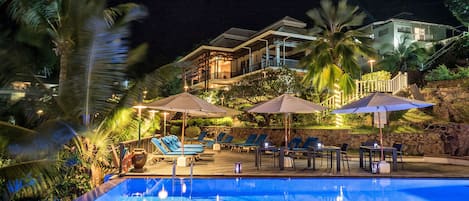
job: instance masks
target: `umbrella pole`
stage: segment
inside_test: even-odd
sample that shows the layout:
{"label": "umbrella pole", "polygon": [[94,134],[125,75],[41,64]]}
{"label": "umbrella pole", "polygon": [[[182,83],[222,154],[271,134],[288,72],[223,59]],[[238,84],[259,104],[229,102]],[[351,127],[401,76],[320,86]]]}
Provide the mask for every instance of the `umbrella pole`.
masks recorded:
{"label": "umbrella pole", "polygon": [[288,149],[288,125],[287,120],[288,116],[287,118],[287,113],[284,114],[284,119],[285,135],[285,148]]}
{"label": "umbrella pole", "polygon": [[182,151],[182,157],[184,157],[184,149],[185,133],[185,126],[186,116],[186,112],[183,113],[182,129],[182,133],[181,137],[182,147],[181,145]]}
{"label": "umbrella pole", "polygon": [[381,161],[385,160],[384,159],[384,155],[383,142],[382,130],[381,123],[380,112],[378,112],[378,123],[380,139],[381,157]]}

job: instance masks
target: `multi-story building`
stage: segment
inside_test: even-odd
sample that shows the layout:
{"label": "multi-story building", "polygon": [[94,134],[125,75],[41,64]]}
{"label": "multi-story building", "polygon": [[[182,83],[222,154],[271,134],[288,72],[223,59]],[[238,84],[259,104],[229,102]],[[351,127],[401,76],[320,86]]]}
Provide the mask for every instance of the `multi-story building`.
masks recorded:
{"label": "multi-story building", "polygon": [[298,65],[299,60],[305,55],[305,52],[297,50],[298,44],[316,39],[314,37],[306,35],[306,23],[301,21],[287,16],[260,31],[256,31],[238,28],[231,28],[214,39],[207,45],[202,45],[185,56],[179,62],[190,63],[184,70],[184,77],[187,85],[193,89],[203,89],[227,87],[237,82],[244,76],[250,74],[255,73],[267,68],[278,68],[283,66],[300,71],[303,71]]}
{"label": "multi-story building", "polygon": [[436,42],[458,35],[461,32],[451,26],[433,23],[404,19],[391,18],[387,20],[374,22],[359,29],[370,33],[374,41],[373,47],[377,50],[379,54],[383,54],[398,47],[399,44],[403,42],[404,38],[408,38],[406,42],[410,43],[416,41],[420,42],[425,47],[431,47]]}
{"label": "multi-story building", "polygon": [[[288,16],[259,31],[236,28],[231,28],[209,42],[209,45],[201,45],[178,61],[185,63],[184,74],[185,83],[193,90],[228,87],[247,75],[260,72],[267,68],[278,68],[284,66],[300,72],[305,71],[298,64],[300,60],[306,53],[296,47],[303,42],[315,40],[313,36],[307,35],[306,23]],[[392,18],[387,20],[375,22],[358,29],[371,34],[374,41],[373,47],[381,54],[391,51],[399,45],[406,36],[409,42],[417,41],[426,46],[434,45],[435,43],[459,34],[458,30],[448,25],[439,24],[403,19]],[[362,63],[363,67],[367,68],[366,59]]]}

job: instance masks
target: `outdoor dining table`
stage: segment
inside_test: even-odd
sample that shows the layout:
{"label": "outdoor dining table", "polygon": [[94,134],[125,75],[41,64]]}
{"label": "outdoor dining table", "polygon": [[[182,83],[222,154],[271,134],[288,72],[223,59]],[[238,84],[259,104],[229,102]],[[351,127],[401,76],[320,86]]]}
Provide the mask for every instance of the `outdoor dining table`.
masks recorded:
{"label": "outdoor dining table", "polygon": [[[364,164],[364,153],[366,152],[368,153],[369,161],[369,169],[371,172],[372,166],[372,157],[374,153],[381,153],[381,148],[378,146],[360,146],[359,151],[359,164],[360,168],[365,168],[363,162]],[[398,166],[397,163],[397,152],[396,148],[392,147],[383,147],[383,150],[384,154],[389,153],[393,154],[392,155],[392,167],[394,171],[397,171]]]}
{"label": "outdoor dining table", "polygon": [[[272,151],[275,157],[275,152],[279,152],[278,163],[279,161],[279,166],[280,170],[283,170],[284,168],[284,147],[280,147],[270,146],[266,147],[264,146],[260,146],[256,148],[255,161],[255,167],[259,170],[261,166],[262,162],[261,157],[262,159],[262,153],[266,151]],[[274,162],[275,164],[275,161]]]}
{"label": "outdoor dining table", "polygon": [[330,161],[330,168],[334,167],[333,166],[333,158],[332,156],[334,152],[336,156],[336,171],[339,172],[341,171],[340,161],[341,159],[340,151],[341,151],[340,147],[334,146],[323,146],[320,148],[313,146],[309,148],[307,152],[307,164],[308,168],[311,168],[311,160],[312,162],[312,169],[315,170],[316,170],[316,161],[315,163],[316,155],[317,153],[321,152],[332,155],[329,157]]}

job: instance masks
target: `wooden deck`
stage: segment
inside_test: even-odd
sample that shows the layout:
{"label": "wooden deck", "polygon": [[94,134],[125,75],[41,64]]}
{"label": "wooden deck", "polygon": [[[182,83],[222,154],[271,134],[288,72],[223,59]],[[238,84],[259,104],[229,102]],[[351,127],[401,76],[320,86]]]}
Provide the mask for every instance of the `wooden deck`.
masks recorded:
{"label": "wooden deck", "polygon": [[[262,165],[258,170],[255,166],[255,152],[248,153],[244,152],[234,152],[227,150],[223,150],[208,157],[201,157],[201,160],[194,162],[193,170],[193,177],[296,177],[382,177],[380,176],[389,177],[469,177],[469,161],[464,161],[451,164],[441,164],[442,161],[446,162],[449,160],[432,159],[421,157],[404,157],[404,162],[403,169],[400,163],[398,171],[393,171],[389,174],[372,174],[369,171],[359,168],[358,160],[358,156],[351,156],[350,165],[350,172],[346,167],[342,167],[342,172],[336,172],[335,168],[329,169],[326,165],[326,161],[324,158],[321,165],[321,158],[316,161],[317,170],[307,169],[307,159],[295,159],[296,168],[287,167],[283,170],[279,170],[278,165],[274,166],[272,155],[262,155]],[[156,162],[152,160],[150,154],[143,173],[136,173],[131,171],[125,174],[127,176],[148,176],[165,177],[172,176],[173,172],[173,163],[170,161],[162,161]],[[175,176],[180,177],[190,177],[191,167],[176,167]],[[234,165],[237,161],[242,163],[242,173],[238,174],[234,173]],[[213,152],[210,149],[206,152]]]}

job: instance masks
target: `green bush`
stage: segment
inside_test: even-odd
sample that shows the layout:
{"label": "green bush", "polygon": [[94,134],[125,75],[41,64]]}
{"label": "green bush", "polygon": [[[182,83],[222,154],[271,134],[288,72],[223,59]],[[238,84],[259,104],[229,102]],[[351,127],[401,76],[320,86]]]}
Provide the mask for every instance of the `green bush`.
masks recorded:
{"label": "green bush", "polygon": [[425,77],[425,80],[429,81],[448,80],[455,79],[455,74],[452,72],[443,64],[444,65],[440,65],[435,69],[431,70]]}
{"label": "green bush", "polygon": [[458,80],[460,78],[469,78],[469,66],[465,68],[463,67],[458,67],[458,71],[457,76]]}
{"label": "green bush", "polygon": [[175,125],[171,126],[170,130],[170,134],[176,135],[180,135],[181,131],[181,127],[180,126],[176,126]]}
{"label": "green bush", "polygon": [[440,65],[435,69],[431,70],[425,77],[425,80],[430,81],[449,80],[467,78],[469,77],[469,67],[458,67],[458,71],[456,73],[451,71],[444,65]]}
{"label": "green bush", "polygon": [[364,74],[361,79],[364,81],[371,80],[390,80],[391,78],[391,73],[387,71],[381,70],[383,71],[378,71],[370,73]]}
{"label": "green bush", "polygon": [[190,137],[192,138],[196,137],[200,134],[201,130],[199,127],[195,126],[192,126],[188,127],[185,131],[185,135],[186,137]]}

